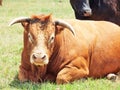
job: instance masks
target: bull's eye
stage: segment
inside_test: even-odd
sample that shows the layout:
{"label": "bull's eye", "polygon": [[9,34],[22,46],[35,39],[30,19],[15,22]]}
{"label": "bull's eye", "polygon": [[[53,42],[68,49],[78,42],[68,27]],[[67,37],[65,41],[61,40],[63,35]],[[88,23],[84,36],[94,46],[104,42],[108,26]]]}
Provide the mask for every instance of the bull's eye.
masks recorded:
{"label": "bull's eye", "polygon": [[28,35],[28,39],[30,43],[33,43],[33,38],[31,34],[29,32]]}
{"label": "bull's eye", "polygon": [[52,34],[49,39],[48,44],[50,44],[54,42],[54,36],[55,38],[54,34]]}

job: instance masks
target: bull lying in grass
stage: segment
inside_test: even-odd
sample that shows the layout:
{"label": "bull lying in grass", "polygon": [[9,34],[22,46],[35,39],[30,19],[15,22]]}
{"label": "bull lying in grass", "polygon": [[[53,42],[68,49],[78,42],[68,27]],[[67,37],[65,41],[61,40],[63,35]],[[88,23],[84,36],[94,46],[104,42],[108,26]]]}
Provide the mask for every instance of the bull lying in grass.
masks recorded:
{"label": "bull lying in grass", "polygon": [[85,77],[89,77],[98,78],[103,77],[110,73],[117,73],[120,69],[120,27],[112,23],[104,21],[83,21],[72,19],[74,20],[53,20],[51,15],[35,15],[30,18],[26,17],[24,17],[15,19],[9,24],[11,25],[17,23],[21,23],[24,28],[24,46],[22,54],[22,58],[18,77],[20,81],[26,81],[28,80],[36,82],[43,80],[49,80],[54,81],[58,84],[68,83]]}

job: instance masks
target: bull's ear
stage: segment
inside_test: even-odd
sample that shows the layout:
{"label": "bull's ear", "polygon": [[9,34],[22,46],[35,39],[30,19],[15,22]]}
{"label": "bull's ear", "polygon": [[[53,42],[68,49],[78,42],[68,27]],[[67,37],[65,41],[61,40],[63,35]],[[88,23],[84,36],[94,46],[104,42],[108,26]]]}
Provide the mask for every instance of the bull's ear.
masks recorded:
{"label": "bull's ear", "polygon": [[21,22],[21,24],[24,28],[24,30],[28,32],[29,26],[29,22]]}
{"label": "bull's ear", "polygon": [[71,31],[74,36],[75,36],[75,33],[74,28],[71,26],[72,25],[67,22],[62,20],[56,20],[55,23],[55,27],[57,25],[61,26],[65,28],[67,28]]}
{"label": "bull's ear", "polygon": [[24,28],[28,27],[29,23],[30,22],[21,22],[21,23]]}
{"label": "bull's ear", "polygon": [[64,27],[59,25],[55,25],[55,35],[60,33],[64,28]]}

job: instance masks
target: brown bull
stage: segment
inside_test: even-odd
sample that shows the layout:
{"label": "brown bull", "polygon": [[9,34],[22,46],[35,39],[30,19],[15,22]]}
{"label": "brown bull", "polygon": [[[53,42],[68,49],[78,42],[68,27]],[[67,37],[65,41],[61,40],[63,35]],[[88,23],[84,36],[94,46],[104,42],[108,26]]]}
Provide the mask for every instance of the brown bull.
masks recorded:
{"label": "brown bull", "polygon": [[81,21],[73,19],[74,20],[56,21],[52,20],[51,15],[46,16],[44,15],[40,15],[38,16],[34,16],[31,18],[19,18],[14,20],[10,25],[14,24],[15,23],[22,23],[23,26],[25,30],[24,31],[24,47],[22,55],[21,66],[20,64],[19,78],[21,81],[30,80],[35,81],[39,81],[39,79],[45,79],[53,81],[56,81],[57,84],[68,83],[81,78],[87,77],[91,77],[96,78],[103,77],[110,73],[117,73],[120,69],[120,27],[112,23],[104,21]]}

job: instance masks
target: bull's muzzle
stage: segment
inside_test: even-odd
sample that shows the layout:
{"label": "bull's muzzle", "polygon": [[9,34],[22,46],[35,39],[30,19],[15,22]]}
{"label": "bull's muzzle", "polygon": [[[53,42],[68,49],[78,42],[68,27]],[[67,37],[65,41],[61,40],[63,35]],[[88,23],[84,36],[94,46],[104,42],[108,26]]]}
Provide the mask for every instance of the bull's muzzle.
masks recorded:
{"label": "bull's muzzle", "polygon": [[92,14],[91,10],[85,10],[84,12],[83,10],[83,15],[84,17],[88,17],[92,15]]}
{"label": "bull's muzzle", "polygon": [[[82,9],[81,12],[84,17],[90,17],[92,14],[92,8],[91,10],[90,6],[88,2],[84,3],[83,3]],[[79,13],[80,13],[80,12],[79,11]]]}
{"label": "bull's muzzle", "polygon": [[37,65],[42,66],[48,64],[49,60],[48,62],[48,58],[47,54],[37,53],[33,53],[31,56],[30,61],[31,63]]}

